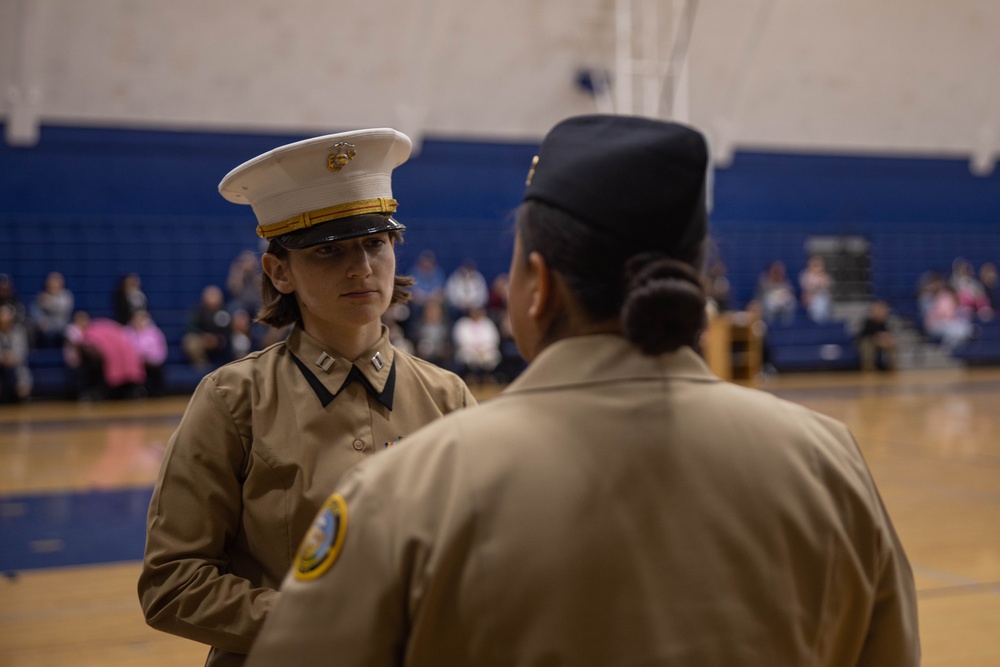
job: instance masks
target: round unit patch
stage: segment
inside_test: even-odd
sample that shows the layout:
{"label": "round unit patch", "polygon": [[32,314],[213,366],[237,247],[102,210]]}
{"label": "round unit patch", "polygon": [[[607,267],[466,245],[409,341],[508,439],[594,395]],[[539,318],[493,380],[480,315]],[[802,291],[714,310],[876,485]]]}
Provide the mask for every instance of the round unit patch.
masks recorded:
{"label": "round unit patch", "polygon": [[348,514],[345,500],[338,494],[333,494],[326,501],[320,510],[299,549],[293,568],[297,579],[302,580],[312,580],[326,572],[335,561],[343,545],[346,531]]}

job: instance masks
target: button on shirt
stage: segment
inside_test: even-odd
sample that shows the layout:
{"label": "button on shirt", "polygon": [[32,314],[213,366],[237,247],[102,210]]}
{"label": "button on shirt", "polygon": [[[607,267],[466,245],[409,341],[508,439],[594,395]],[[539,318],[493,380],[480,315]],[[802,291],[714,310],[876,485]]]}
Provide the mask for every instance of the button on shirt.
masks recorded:
{"label": "button on shirt", "polygon": [[455,375],[392,347],[386,328],[377,344],[353,362],[338,356],[297,327],[287,340],[225,366],[206,376],[197,388],[179,426],[169,441],[149,510],[145,559],[139,583],[140,600],[150,626],[214,646],[208,665],[240,665],[277,593],[276,589],[312,519],[342,474],[357,462],[392,445],[421,426],[449,412],[476,404],[466,385]]}

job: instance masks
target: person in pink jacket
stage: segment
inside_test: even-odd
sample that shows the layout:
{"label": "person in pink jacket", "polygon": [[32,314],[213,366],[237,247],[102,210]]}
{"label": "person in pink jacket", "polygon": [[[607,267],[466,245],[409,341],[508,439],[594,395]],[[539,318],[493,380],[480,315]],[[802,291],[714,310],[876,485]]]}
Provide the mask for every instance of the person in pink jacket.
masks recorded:
{"label": "person in pink jacket", "polygon": [[142,309],[135,313],[126,328],[126,332],[133,346],[138,353],[143,363],[146,376],[145,388],[147,396],[162,396],[164,392],[164,366],[168,352],[168,345],[164,334],[152,319],[148,311]]}

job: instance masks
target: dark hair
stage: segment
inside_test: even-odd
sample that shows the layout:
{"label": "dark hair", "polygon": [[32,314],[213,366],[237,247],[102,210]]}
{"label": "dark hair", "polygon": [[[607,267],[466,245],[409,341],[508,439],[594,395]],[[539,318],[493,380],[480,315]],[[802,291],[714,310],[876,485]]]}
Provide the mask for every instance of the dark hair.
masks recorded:
{"label": "dark hair", "polygon": [[707,241],[703,243],[688,257],[671,257],[664,253],[645,249],[637,251],[632,242],[624,241],[578,220],[566,212],[538,201],[530,200],[522,204],[517,213],[517,224],[526,258],[532,251],[540,253],[550,268],[560,273],[587,316],[593,321],[617,319],[626,338],[649,356],[675,350],[684,345],[695,346],[705,323],[706,298],[701,275]]}
{"label": "dark hair", "polygon": [[[277,328],[281,328],[290,324],[302,325],[302,317],[297,298],[293,294],[283,294],[274,285],[265,272],[262,276],[262,306],[258,312],[255,321]],[[412,298],[408,288],[416,282],[411,276],[395,275],[394,280],[394,287],[390,305],[407,302]],[[266,251],[285,261],[289,256],[289,250],[275,240],[270,240]],[[402,244],[402,234],[398,231],[390,231],[389,235],[394,244]]]}

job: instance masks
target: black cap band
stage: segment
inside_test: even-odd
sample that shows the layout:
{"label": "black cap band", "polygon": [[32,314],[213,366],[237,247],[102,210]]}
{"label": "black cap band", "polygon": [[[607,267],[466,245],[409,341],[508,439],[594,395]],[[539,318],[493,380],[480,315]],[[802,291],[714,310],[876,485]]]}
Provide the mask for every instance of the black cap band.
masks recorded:
{"label": "black cap band", "polygon": [[389,215],[369,214],[339,219],[280,236],[274,239],[278,244],[288,249],[301,249],[327,243],[350,239],[373,234],[396,231],[402,231],[407,228]]}

